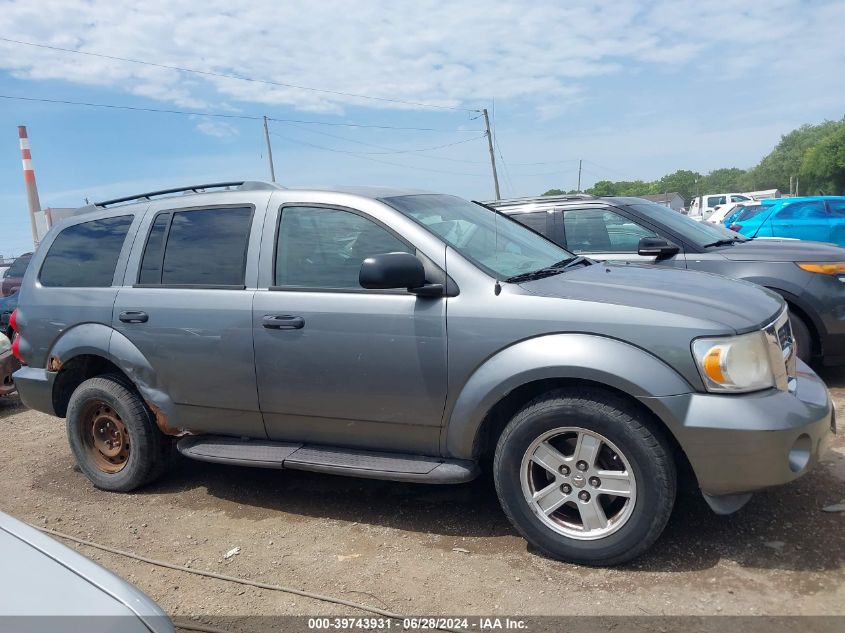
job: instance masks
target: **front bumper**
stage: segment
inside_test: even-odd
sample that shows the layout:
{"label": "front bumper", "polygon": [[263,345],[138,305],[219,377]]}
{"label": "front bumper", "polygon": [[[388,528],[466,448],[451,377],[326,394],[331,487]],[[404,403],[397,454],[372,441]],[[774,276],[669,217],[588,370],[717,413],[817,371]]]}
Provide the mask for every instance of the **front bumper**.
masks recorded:
{"label": "front bumper", "polygon": [[15,357],[8,350],[5,354],[0,354],[0,397],[7,395],[15,391],[15,385],[12,378],[12,373],[21,366]]}
{"label": "front bumper", "polygon": [[828,446],[836,429],[835,413],[826,386],[810,368],[799,360],[797,364],[796,389],[792,392],[772,389],[745,395],[729,395],[696,393],[656,398],[643,398],[643,402],[667,422],[690,462],[703,494],[710,496],[736,495],[790,482],[814,467]]}

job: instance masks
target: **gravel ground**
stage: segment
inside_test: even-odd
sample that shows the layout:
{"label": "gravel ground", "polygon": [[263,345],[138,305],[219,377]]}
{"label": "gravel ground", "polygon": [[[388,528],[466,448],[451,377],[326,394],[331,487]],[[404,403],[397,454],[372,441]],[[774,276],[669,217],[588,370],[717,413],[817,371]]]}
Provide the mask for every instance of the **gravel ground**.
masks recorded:
{"label": "gravel ground", "polygon": [[[16,397],[0,399],[0,509],[27,521],[143,555],[197,568],[331,595],[405,614],[638,615],[845,615],[845,513],[824,513],[821,508],[845,500],[845,438],[840,434],[821,466],[791,485],[758,493],[742,511],[730,517],[716,517],[698,496],[680,496],[667,530],[649,553],[630,565],[612,569],[594,569],[559,563],[537,554],[514,532],[501,513],[489,478],[463,485],[443,487],[350,479],[302,472],[236,468],[181,460],[164,480],[135,494],[112,494],[96,490],[74,468],[61,421],[23,408]],[[161,568],[81,546],[80,551],[140,587],[175,618],[197,616],[213,624],[220,615],[272,615],[367,614],[302,597],[238,585]],[[845,411],[845,370],[824,372],[840,411]],[[223,555],[238,546],[241,552],[226,560]]]}

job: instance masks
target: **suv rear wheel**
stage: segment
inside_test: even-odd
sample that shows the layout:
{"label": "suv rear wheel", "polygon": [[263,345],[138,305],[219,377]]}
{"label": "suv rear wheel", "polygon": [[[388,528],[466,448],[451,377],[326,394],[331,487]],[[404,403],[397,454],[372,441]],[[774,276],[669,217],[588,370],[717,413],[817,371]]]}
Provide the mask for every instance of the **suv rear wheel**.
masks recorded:
{"label": "suv rear wheel", "polygon": [[97,488],[112,491],[129,491],[151,482],[163,472],[171,440],[160,432],[152,416],[139,396],[118,376],[102,376],[89,379],[79,385],[72,395],[67,410],[66,428],[71,449],[81,470]]}
{"label": "suv rear wheel", "polygon": [[630,560],[649,548],[664,529],[674,503],[676,488],[676,471],[669,449],[660,435],[649,428],[641,413],[624,400],[611,393],[591,388],[550,392],[530,402],[508,424],[498,442],[494,460],[495,485],[504,511],[519,532],[533,545],[554,558],[589,565],[614,565]]}

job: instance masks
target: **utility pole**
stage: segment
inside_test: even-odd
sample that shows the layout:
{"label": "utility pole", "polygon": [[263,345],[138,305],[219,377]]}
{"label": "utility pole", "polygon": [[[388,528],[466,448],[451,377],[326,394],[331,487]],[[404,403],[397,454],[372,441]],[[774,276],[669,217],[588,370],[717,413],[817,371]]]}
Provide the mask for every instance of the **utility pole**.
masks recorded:
{"label": "utility pole", "polygon": [[579,159],[578,178],[577,192],[580,193],[581,191],[581,181],[582,165],[582,161],[583,160]]}
{"label": "utility pole", "polygon": [[263,122],[268,155],[269,164],[271,177],[271,181],[275,183],[276,182],[274,164],[273,160],[271,143],[270,139],[268,123],[268,119],[266,115],[263,118]]}
{"label": "utility pole", "polygon": [[485,107],[482,111],[485,122],[486,129],[486,133],[492,168],[494,183],[496,200],[500,200],[501,198],[498,178],[495,157],[493,142],[489,120],[488,111]]}

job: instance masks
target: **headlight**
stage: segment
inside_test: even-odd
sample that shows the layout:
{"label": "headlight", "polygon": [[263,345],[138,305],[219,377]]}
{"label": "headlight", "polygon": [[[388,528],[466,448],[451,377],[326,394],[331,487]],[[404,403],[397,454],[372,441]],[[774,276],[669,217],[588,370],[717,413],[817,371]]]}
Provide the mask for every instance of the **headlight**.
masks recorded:
{"label": "headlight", "polygon": [[800,268],[806,271],[816,273],[830,275],[841,275],[845,274],[845,262],[821,262],[817,263],[807,262],[797,264]]}
{"label": "headlight", "polygon": [[11,350],[11,343],[7,336],[3,334],[0,334],[0,354],[3,354]]}
{"label": "headlight", "polygon": [[692,351],[707,390],[713,392],[746,392],[764,389],[775,385],[766,338],[762,331],[758,331],[738,336],[696,339],[692,345]]}

